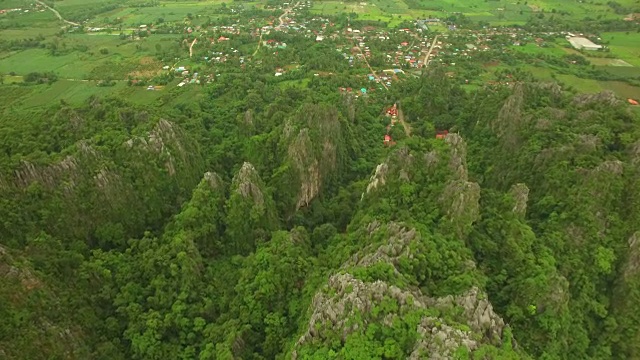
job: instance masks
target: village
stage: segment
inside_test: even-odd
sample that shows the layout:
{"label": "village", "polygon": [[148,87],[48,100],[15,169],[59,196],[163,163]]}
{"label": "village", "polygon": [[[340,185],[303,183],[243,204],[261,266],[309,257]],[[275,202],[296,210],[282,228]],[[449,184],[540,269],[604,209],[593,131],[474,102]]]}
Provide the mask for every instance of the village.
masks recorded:
{"label": "village", "polygon": [[[310,15],[306,10],[311,6],[311,1],[283,5],[283,13],[279,18],[271,17],[266,19],[250,18],[246,21],[222,26],[187,26],[182,29],[185,45],[190,44],[187,60],[193,63],[202,63],[217,67],[224,63],[226,71],[232,70],[233,66],[244,68],[248,63],[261,64],[266,53],[278,58],[281,53],[295,51],[290,42],[299,43],[302,36],[304,46],[309,46],[309,42],[324,43],[332,47],[350,69],[369,69],[368,73],[361,75],[379,89],[388,88],[405,76],[416,76],[433,62],[454,68],[461,60],[472,60],[480,53],[503,53],[515,46],[530,44],[543,48],[563,37],[577,51],[603,52],[609,50],[599,43],[602,39],[594,34],[574,34],[570,32],[528,32],[518,28],[486,28],[479,30],[465,30],[449,24],[445,33],[429,32],[429,25],[444,23],[439,19],[423,19],[414,21],[411,27],[393,28],[370,26],[353,26],[348,22],[345,26],[335,23],[330,18]],[[288,63],[273,64],[273,75],[285,80],[288,69],[293,65],[300,65],[292,61]],[[200,83],[199,79],[191,78],[186,68],[176,72],[185,76],[185,81],[179,82],[178,86]],[[151,34],[162,31],[150,25],[140,25],[140,30]],[[314,77],[322,73],[314,71]],[[267,22],[261,26],[257,26],[261,22]],[[464,79],[467,83],[472,79]]]}
{"label": "village", "polygon": [[[618,81],[635,81],[632,76],[611,77],[598,69],[615,67],[632,72],[634,65],[617,56],[615,47],[610,47],[611,38],[595,32],[566,31],[555,29],[529,29],[519,26],[464,26],[451,19],[432,16],[405,19],[397,26],[389,26],[385,22],[364,21],[355,13],[347,13],[340,16],[320,14],[314,10],[315,2],[304,0],[263,5],[250,11],[241,4],[219,5],[213,13],[223,15],[222,21],[215,21],[206,13],[193,12],[178,20],[168,21],[164,19],[129,21],[118,18],[97,18],[78,23],[66,21],[62,28],[70,37],[114,35],[113,40],[130,44],[155,56],[144,71],[130,71],[123,80],[132,86],[140,87],[151,92],[165,92],[171,89],[190,91],[216,83],[221,76],[250,72],[264,74],[264,81],[285,87],[304,86],[317,78],[336,78],[335,91],[359,99],[374,93],[391,91],[406,79],[419,77],[431,67],[438,67],[457,83],[470,89],[480,86],[509,86],[514,80],[510,69],[519,66],[552,78],[558,72],[577,85],[607,79]],[[9,13],[24,14],[28,11],[48,11],[39,2],[28,8],[0,10],[5,16]],[[640,96],[628,91],[623,95],[633,106]],[[631,16],[624,20],[637,23],[637,17]],[[100,80],[99,85],[113,82]]]}
{"label": "village", "polygon": [[[532,46],[542,51],[551,46],[563,46],[585,56],[589,53],[605,54],[608,49],[597,34],[574,33],[566,31],[543,31],[533,32],[515,27],[484,27],[480,29],[464,29],[437,18],[418,19],[403,27],[393,28],[362,23],[348,18],[346,23],[339,23],[333,18],[311,14],[308,10],[313,4],[309,1],[300,1],[292,4],[286,3],[272,9],[282,12],[280,16],[263,18],[251,17],[222,25],[186,25],[181,30],[184,49],[181,57],[176,56],[174,65],[164,65],[162,70],[179,80],[172,85],[180,88],[214,83],[219,76],[253,68],[260,69],[272,74],[272,81],[284,83],[299,82],[309,77],[332,76],[338,73],[347,73],[352,82],[336,88],[338,92],[358,99],[376,91],[388,91],[406,78],[420,76],[432,63],[445,68],[447,76],[455,78],[462,84],[481,83],[489,85],[509,85],[513,80],[510,74],[501,79],[482,80],[480,72],[470,71],[468,64],[491,63],[507,57],[516,58],[528,55],[517,51],[518,47]],[[400,118],[398,105],[394,104],[382,112],[390,118],[383,139],[383,145],[390,146],[396,144],[390,131],[400,120],[405,130],[408,125]],[[316,47],[336,54],[322,54],[322,60],[301,58],[299,49]],[[141,24],[137,31],[151,35],[162,30],[150,24]],[[152,80],[139,83],[147,85],[147,90],[161,89]],[[436,129],[436,138],[443,138],[447,129]],[[578,60],[569,60],[566,66],[578,66]],[[637,100],[628,98],[629,105],[637,105]],[[437,27],[446,31],[431,31],[430,27]],[[535,58],[530,56],[529,61],[536,62]]]}

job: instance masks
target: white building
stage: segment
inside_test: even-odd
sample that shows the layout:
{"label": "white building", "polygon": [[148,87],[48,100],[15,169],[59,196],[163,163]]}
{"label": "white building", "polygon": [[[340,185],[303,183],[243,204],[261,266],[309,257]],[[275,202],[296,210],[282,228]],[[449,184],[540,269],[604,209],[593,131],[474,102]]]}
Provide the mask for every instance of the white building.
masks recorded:
{"label": "white building", "polygon": [[588,39],[587,39],[583,37],[567,37],[567,39],[571,44],[573,47],[579,50],[583,49],[586,50],[598,50],[602,48],[602,45],[599,45],[594,43]]}

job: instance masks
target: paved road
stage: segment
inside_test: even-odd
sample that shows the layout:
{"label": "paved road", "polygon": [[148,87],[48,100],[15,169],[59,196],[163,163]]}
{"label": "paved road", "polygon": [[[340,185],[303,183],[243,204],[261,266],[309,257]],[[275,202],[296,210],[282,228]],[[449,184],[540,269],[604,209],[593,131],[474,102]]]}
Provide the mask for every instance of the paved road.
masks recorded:
{"label": "paved road", "polygon": [[58,11],[52,8],[43,2],[39,0],[35,0],[36,2],[54,13],[60,20],[68,24],[76,26],[81,26],[80,24],[73,22],[67,20],[62,17]]}

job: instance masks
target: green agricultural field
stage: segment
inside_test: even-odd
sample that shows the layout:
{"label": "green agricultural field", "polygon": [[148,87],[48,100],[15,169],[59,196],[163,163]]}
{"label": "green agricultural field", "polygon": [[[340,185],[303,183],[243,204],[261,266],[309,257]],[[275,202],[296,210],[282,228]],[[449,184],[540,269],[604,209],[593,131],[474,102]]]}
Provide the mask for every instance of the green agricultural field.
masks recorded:
{"label": "green agricultural field", "polygon": [[518,51],[530,54],[541,54],[558,56],[562,56],[567,54],[563,48],[551,44],[546,47],[537,46],[539,45],[532,43],[530,43],[522,46],[512,46],[511,48]]}
{"label": "green agricultural field", "polygon": [[608,42],[608,45],[613,53],[621,59],[635,66],[640,66],[640,33],[622,33],[619,32],[615,33],[606,33],[602,34],[603,41]]}
{"label": "green agricultural field", "polygon": [[[72,49],[68,54],[52,56],[49,49],[29,49],[13,53],[0,59],[0,73],[14,73],[18,75],[25,75],[31,72],[53,71],[60,77],[66,79],[126,79],[129,74],[138,71],[158,71],[163,65],[152,60],[157,48],[168,47],[174,44],[177,40],[176,35],[156,35],[136,41],[130,40],[122,40],[118,36],[102,34],[70,34],[58,41],[60,48]],[[106,54],[101,53],[106,50]]]}
{"label": "green agricultural field", "polygon": [[25,75],[31,72],[41,72],[52,71],[62,78],[75,79],[82,79],[86,78],[93,68],[102,61],[104,57],[93,56],[83,53],[73,52],[69,54],[60,56],[51,56],[47,50],[43,49],[31,49],[19,52],[12,56],[0,60],[0,72],[5,73],[14,73],[20,75]]}
{"label": "green agricultural field", "polygon": [[161,19],[165,22],[185,21],[191,15],[193,23],[198,23],[198,19],[204,19],[208,17],[214,18],[217,17],[215,10],[225,1],[219,0],[213,1],[191,2],[162,2],[160,5],[152,7],[123,7],[106,12],[95,18],[92,23],[99,24],[110,19],[121,19],[124,26],[137,26],[143,24],[147,24],[154,23]]}
{"label": "green agricultural field", "polygon": [[[621,18],[621,16],[614,13],[606,2],[569,1],[563,0],[533,0],[527,2],[528,7],[534,12],[539,12],[543,10],[547,13],[559,13],[564,12],[568,13],[570,17],[577,19],[581,19],[585,17],[589,17],[594,18],[598,17],[605,18]],[[617,2],[625,6],[634,4],[634,0],[622,0]]]}
{"label": "green agricultural field", "polygon": [[101,95],[103,96],[112,94],[119,89],[127,85],[123,82],[113,87],[100,87],[96,86],[96,82],[60,80],[51,85],[45,85],[31,86],[36,90],[22,102],[22,106],[26,108],[43,106],[63,100],[69,103],[79,104],[88,98],[93,95]]}
{"label": "green agricultural field", "polygon": [[[35,36],[48,30],[45,29],[55,29],[58,31],[61,29],[62,23],[58,21],[52,12],[44,10],[37,11],[31,7],[24,7],[25,10],[29,10],[29,12],[11,12],[0,16],[0,27],[2,30],[2,39],[5,39],[5,30],[21,30],[25,35],[21,37],[28,37]],[[2,9],[3,5],[0,5],[0,9]],[[23,6],[27,3],[23,2]]]}
{"label": "green agricultural field", "polygon": [[612,90],[619,96],[623,98],[631,98],[640,100],[640,88],[633,86],[623,82],[608,81],[606,82],[599,82],[602,89]]}
{"label": "green agricultural field", "polygon": [[23,0],[0,0],[0,9],[4,9],[19,8],[25,7],[25,1]]}
{"label": "green agricultural field", "polygon": [[585,79],[579,78],[575,76],[571,75],[564,75],[560,74],[556,76],[557,80],[567,86],[573,87],[575,89],[579,92],[586,93],[596,93],[602,91],[602,87],[601,87],[599,82],[595,80]]}
{"label": "green agricultural field", "polygon": [[2,40],[18,40],[22,39],[35,38],[41,35],[45,37],[53,36],[60,31],[60,28],[56,26],[57,27],[43,27],[33,28],[11,29],[2,29]]}
{"label": "green agricultural field", "polygon": [[[154,91],[149,91],[145,87],[129,86],[126,81],[119,81],[112,87],[98,87],[96,81],[80,81],[60,80],[50,85],[40,85],[28,86],[10,85],[1,87],[0,96],[7,101],[1,108],[12,106],[22,108],[32,108],[44,106],[55,102],[64,101],[71,104],[79,104],[92,96],[114,96],[127,99],[133,103],[144,104],[150,104],[163,97],[167,97],[166,105],[172,105],[180,101],[185,102],[194,99],[201,91],[201,87],[193,86],[182,88],[176,88],[177,81]],[[14,92],[20,96],[8,96]]]}

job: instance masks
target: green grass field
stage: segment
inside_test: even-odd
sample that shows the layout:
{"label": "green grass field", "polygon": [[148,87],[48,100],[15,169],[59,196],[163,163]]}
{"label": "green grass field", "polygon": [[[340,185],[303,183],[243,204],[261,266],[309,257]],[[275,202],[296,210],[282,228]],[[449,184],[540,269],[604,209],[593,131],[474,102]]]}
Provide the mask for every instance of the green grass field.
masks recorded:
{"label": "green grass field", "polygon": [[623,60],[635,66],[640,66],[640,33],[631,32],[627,34],[628,33],[606,33],[602,34],[603,41],[608,41],[611,52],[618,56]]}
{"label": "green grass field", "polygon": [[[121,40],[118,36],[103,34],[70,34],[59,40],[59,46],[72,50],[68,54],[52,56],[48,49],[29,49],[6,54],[0,58],[0,72],[8,74],[25,75],[31,72],[38,72],[53,71],[62,79],[93,79],[98,80],[106,78],[117,79],[126,79],[128,74],[140,68],[151,70],[139,63],[141,59],[152,57],[156,51],[156,45],[168,46],[179,40],[176,35],[156,35],[136,41],[130,40]],[[89,49],[85,51],[73,50],[83,47]],[[108,54],[101,54],[100,49],[106,49]],[[157,64],[158,69],[163,65]]]}
{"label": "green grass field", "polygon": [[[49,11],[33,11],[0,16],[0,35],[3,40],[34,38],[40,35],[46,37],[45,46],[55,41],[62,54],[53,56],[48,48],[35,48],[19,51],[0,53],[0,73],[15,73],[15,76],[5,76],[5,84],[20,83],[23,75],[33,72],[54,71],[61,79],[52,85],[27,86],[5,85],[1,94],[9,87],[22,95],[8,103],[28,107],[35,107],[61,100],[77,104],[92,95],[113,95],[122,96],[139,103],[156,103],[164,106],[189,101],[201,94],[200,88],[193,86],[178,88],[174,82],[161,91],[148,91],[143,87],[128,87],[125,81],[120,81],[113,87],[97,87],[97,80],[104,79],[124,80],[128,77],[152,77],[164,65],[154,59],[158,48],[168,49],[177,45],[181,35],[154,35],[138,40],[126,39],[103,33],[70,33],[54,38],[64,24]],[[329,15],[341,13],[355,13],[360,20],[381,21],[393,27],[407,20],[432,17],[446,18],[461,12],[474,21],[481,21],[496,25],[522,24],[542,10],[547,14],[565,12],[575,21],[586,17],[619,18],[606,3],[559,0],[532,0],[527,2],[471,0],[377,0],[350,2],[335,0],[319,0],[313,2],[311,13]],[[96,8],[98,12],[88,19],[87,26],[102,26],[119,18],[126,34],[141,24],[155,23],[161,18],[166,22],[187,23],[187,18],[191,17],[190,25],[194,25],[223,16],[216,12],[221,3],[234,4],[224,0],[191,0],[161,1],[154,7],[132,7],[149,1],[145,0],[54,0],[54,7],[63,15],[79,16]],[[588,58],[591,63],[616,75],[626,77],[640,77],[640,33],[602,33],[602,40],[611,48],[609,53],[582,53],[566,47],[566,40],[562,39],[543,48],[532,44],[512,49],[531,54],[545,54],[558,57],[568,54],[580,54]],[[595,92],[610,89],[622,97],[640,98],[637,88],[622,82],[588,80],[569,75],[556,75],[557,80],[582,92]],[[553,70],[541,67],[527,66],[536,77],[545,80],[553,80]],[[0,8],[29,7],[31,3],[26,0],[0,0]],[[308,79],[300,81],[282,81],[280,87],[306,86]],[[490,80],[492,72],[503,67],[490,68],[480,82]],[[186,50],[179,65],[196,65],[188,59]],[[621,5],[636,6],[637,0],[618,0]],[[250,51],[255,45],[251,44],[238,47],[242,52]],[[444,26],[431,26],[431,30],[446,31]],[[245,7],[259,3],[242,3]],[[467,88],[480,85],[471,83]]]}
{"label": "green grass field", "polygon": [[[389,21],[394,22],[395,19],[412,19],[428,17],[436,17],[445,18],[456,13],[461,13],[475,21],[485,21],[495,25],[523,24],[531,17],[543,11],[547,13],[558,13],[558,16],[568,17],[578,21],[586,17],[609,19],[619,19],[624,17],[614,13],[608,5],[604,2],[569,1],[565,0],[537,0],[517,2],[505,0],[491,1],[477,0],[373,0],[362,2],[344,2],[332,0],[324,1],[320,0],[313,3],[312,12],[319,14],[335,14],[341,12],[357,12],[359,19]],[[634,6],[638,4],[635,0],[622,0],[617,2],[624,6]],[[390,19],[393,14],[394,19]]]}
{"label": "green grass field", "polygon": [[134,103],[145,104],[154,103],[164,97],[164,101],[157,105],[173,106],[175,103],[192,101],[203,92],[200,86],[190,86],[182,88],[176,88],[177,80],[157,91],[149,91],[144,87],[129,86],[125,81],[117,82],[113,87],[99,87],[95,81],[80,81],[60,80],[50,85],[36,85],[30,86],[10,85],[11,80],[6,77],[4,86],[0,86],[0,96],[4,101],[0,108],[18,107],[27,109],[49,105],[63,100],[68,103],[75,104],[80,104],[93,95],[102,96],[114,96],[125,98]]}

